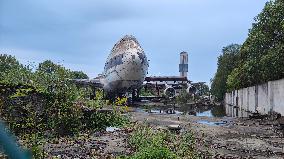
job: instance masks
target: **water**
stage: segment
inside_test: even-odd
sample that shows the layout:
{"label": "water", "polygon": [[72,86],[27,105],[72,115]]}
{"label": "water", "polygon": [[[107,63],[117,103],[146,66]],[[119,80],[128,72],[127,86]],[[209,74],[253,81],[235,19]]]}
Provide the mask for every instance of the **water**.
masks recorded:
{"label": "water", "polygon": [[[226,112],[225,111],[224,107],[220,106],[199,106],[185,105],[183,106],[178,107],[168,106],[151,106],[137,107],[133,110],[136,112],[141,112],[145,113],[161,115],[166,114],[166,110],[175,108],[174,109],[175,113],[173,114],[167,114],[170,115],[183,115],[181,114],[187,115],[191,115],[201,117],[207,117],[211,118],[216,117],[224,117]],[[225,121],[215,121],[199,120],[201,121],[197,121],[197,123],[203,124],[211,126],[222,126],[228,123]]]}
{"label": "water", "polygon": [[196,123],[198,123],[207,125],[212,126],[221,126],[226,124],[228,122],[222,121],[213,122],[204,120],[201,120]]}
{"label": "water", "polygon": [[[158,108],[145,109],[141,108],[135,108],[134,111],[137,112],[149,113],[154,114],[169,114],[167,113],[166,112],[166,111],[168,108],[167,109],[165,108],[161,109],[163,108],[158,109]],[[172,113],[178,115],[183,114],[185,113],[177,110],[174,110],[175,113]]]}
{"label": "water", "polygon": [[199,112],[195,115],[197,116],[204,117],[214,117],[212,113],[212,110],[207,110],[209,111]]}
{"label": "water", "polygon": [[175,114],[181,115],[184,114],[191,115],[203,117],[224,117],[225,115],[225,109],[221,106],[216,106],[212,107],[208,106],[199,106],[195,107],[191,105],[185,105],[181,106],[175,106],[177,107],[169,106],[150,106],[138,107],[133,110],[136,112],[140,112],[158,114],[167,114],[166,111],[166,110],[170,109],[174,109],[175,111],[174,115]]}

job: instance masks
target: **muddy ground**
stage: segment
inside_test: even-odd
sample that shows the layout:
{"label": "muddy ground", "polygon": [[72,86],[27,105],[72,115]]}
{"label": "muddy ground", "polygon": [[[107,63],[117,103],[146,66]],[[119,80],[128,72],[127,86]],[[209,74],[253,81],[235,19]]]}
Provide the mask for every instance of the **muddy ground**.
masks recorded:
{"label": "muddy ground", "polygon": [[274,126],[275,122],[244,118],[245,119],[224,117],[215,117],[211,115],[196,116],[185,114],[169,114],[157,112],[152,113],[138,112],[131,112],[131,119],[134,121],[143,122],[160,127],[167,128],[168,125],[177,124],[182,126],[182,131],[186,131],[190,130],[194,132],[196,137],[205,143],[199,147],[200,151],[209,151],[212,156],[209,158],[251,158],[268,159],[266,158],[280,159],[284,158],[283,150],[284,142],[282,133],[278,130],[278,126]]}

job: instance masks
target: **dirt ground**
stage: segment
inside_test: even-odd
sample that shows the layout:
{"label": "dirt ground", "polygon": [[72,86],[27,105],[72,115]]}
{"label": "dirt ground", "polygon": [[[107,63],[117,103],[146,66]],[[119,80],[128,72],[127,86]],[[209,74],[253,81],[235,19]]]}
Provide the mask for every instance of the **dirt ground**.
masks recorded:
{"label": "dirt ground", "polygon": [[[233,159],[236,158],[276,159],[280,159],[284,158],[283,148],[284,144],[283,135],[277,129],[278,127],[272,122],[263,121],[254,119],[254,120],[227,117],[197,116],[189,115],[186,113],[168,114],[157,111],[152,111],[152,114],[139,109],[139,111],[135,110],[128,114],[132,122],[144,123],[161,128],[167,129],[169,125],[179,125],[182,127],[182,131],[192,131],[201,143],[197,146],[200,152],[209,152],[211,156],[207,158]],[[115,156],[131,154],[131,150],[127,143],[127,139],[132,128],[128,129],[122,129],[111,132],[104,131],[95,133],[83,133],[76,137],[72,138],[64,138],[56,139],[45,144],[44,149],[49,154],[49,158],[53,157],[62,158],[93,158],[90,156],[95,156],[95,158],[114,158]]]}
{"label": "dirt ground", "polygon": [[115,158],[115,156],[126,155],[130,153],[131,151],[127,143],[128,129],[122,129],[117,131],[109,132],[85,133],[75,137],[69,138],[68,137],[56,139],[45,144],[44,149],[48,154],[47,158],[52,158],[73,159],[91,159],[95,158],[102,159]]}
{"label": "dirt ground", "polygon": [[191,130],[197,135],[195,136],[206,143],[198,148],[202,151],[207,149],[213,156],[209,158],[247,158],[268,159],[266,158],[280,159],[284,158],[283,147],[284,145],[283,136],[272,123],[259,120],[253,120],[224,117],[205,117],[188,115],[174,114],[144,113],[146,112],[131,112],[131,120],[139,122],[143,122],[160,127],[167,128],[168,125],[177,124],[181,126],[183,131]]}

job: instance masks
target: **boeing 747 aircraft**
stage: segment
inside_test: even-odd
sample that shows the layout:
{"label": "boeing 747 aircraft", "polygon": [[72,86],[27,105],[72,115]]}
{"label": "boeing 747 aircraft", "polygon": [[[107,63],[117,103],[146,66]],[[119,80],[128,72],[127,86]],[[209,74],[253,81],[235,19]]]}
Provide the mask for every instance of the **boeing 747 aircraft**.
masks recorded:
{"label": "boeing 747 aircraft", "polygon": [[[148,72],[149,63],[145,54],[139,43],[134,36],[126,35],[114,45],[109,56],[108,57],[104,67],[104,71],[101,76],[91,80],[85,79],[81,80],[78,79],[74,80],[78,83],[91,83],[93,86],[102,88],[109,96],[113,96],[122,94],[126,92],[136,90],[141,88]],[[173,96],[173,87],[167,85],[166,90],[170,91]]]}

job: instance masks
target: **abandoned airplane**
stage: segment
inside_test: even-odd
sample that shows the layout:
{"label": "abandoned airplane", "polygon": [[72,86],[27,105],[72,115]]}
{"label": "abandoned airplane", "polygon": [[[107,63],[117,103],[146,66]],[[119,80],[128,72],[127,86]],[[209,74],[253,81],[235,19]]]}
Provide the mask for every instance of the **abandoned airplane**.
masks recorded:
{"label": "abandoned airplane", "polygon": [[[97,88],[102,88],[109,96],[119,95],[123,94],[127,92],[132,92],[141,88],[148,72],[149,62],[147,59],[146,55],[138,42],[135,37],[130,35],[126,35],[115,44],[111,51],[110,55],[109,55],[105,64],[103,74],[96,78],[90,80],[88,79],[75,79],[76,83],[85,84],[90,84]],[[164,92],[167,94],[171,94],[171,96],[175,96],[175,92],[173,87],[165,83],[166,88]],[[155,77],[151,77],[151,79],[155,79]],[[183,82],[185,78],[181,78]],[[188,89],[192,86],[188,85]],[[174,79],[179,81],[179,78]],[[187,77],[185,82],[188,82]]]}

